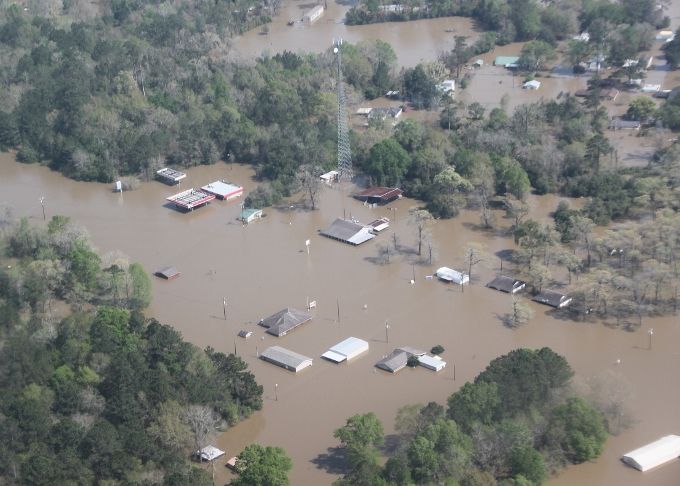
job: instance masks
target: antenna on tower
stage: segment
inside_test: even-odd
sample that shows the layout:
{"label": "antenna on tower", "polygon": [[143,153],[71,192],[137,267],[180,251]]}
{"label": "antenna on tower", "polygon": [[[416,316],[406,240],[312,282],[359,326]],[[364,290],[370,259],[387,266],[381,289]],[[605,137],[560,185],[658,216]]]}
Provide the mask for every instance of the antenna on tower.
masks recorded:
{"label": "antenna on tower", "polygon": [[337,85],[338,107],[337,115],[338,137],[338,167],[339,179],[351,180],[353,176],[351,153],[349,137],[348,119],[346,109],[346,100],[342,73],[341,48],[343,41],[341,37],[333,41],[334,47],[333,51],[336,55],[337,59]]}

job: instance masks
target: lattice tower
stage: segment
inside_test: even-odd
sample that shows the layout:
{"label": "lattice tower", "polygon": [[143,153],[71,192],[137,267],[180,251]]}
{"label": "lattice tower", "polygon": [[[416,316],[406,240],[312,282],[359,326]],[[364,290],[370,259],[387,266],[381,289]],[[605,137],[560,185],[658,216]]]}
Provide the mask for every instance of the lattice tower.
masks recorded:
{"label": "lattice tower", "polygon": [[353,176],[352,161],[349,136],[348,118],[346,108],[346,100],[342,72],[341,49],[342,39],[334,40],[334,52],[337,58],[337,85],[338,107],[337,115],[338,137],[338,165],[339,179],[351,180]]}

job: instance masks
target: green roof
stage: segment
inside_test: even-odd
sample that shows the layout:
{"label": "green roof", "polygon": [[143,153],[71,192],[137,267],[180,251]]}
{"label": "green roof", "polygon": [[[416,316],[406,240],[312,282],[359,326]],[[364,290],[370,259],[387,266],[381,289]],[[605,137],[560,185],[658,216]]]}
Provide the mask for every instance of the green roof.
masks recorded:
{"label": "green roof", "polygon": [[518,56],[498,56],[494,61],[494,65],[499,66],[510,66],[517,65],[519,58]]}
{"label": "green roof", "polygon": [[261,212],[261,210],[259,209],[244,209],[241,214],[241,218],[244,219],[246,219],[259,212]]}

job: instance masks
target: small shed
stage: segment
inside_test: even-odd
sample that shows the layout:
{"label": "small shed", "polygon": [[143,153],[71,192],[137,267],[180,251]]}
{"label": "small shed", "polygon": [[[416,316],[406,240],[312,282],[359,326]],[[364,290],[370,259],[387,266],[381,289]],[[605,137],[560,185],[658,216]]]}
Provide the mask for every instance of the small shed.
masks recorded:
{"label": "small shed", "polygon": [[236,470],[236,465],[237,457],[235,456],[227,460],[226,464],[225,464],[227,468],[235,472]]}
{"label": "small shed", "polygon": [[170,266],[157,270],[154,275],[167,280],[171,280],[179,277],[180,273],[175,267]]}
{"label": "small shed", "polygon": [[356,112],[357,115],[367,116],[371,113],[372,109],[371,107],[360,107]]}
{"label": "small shed", "polygon": [[478,60],[474,61],[473,66],[475,68],[480,68],[484,65],[484,61],[481,59],[476,59]]}
{"label": "small shed", "polygon": [[526,82],[523,84],[523,89],[535,90],[539,89],[541,85],[540,81],[535,80],[531,80]]}
{"label": "small shed", "polygon": [[641,91],[645,93],[655,93],[661,90],[661,85],[659,84],[646,84],[642,86]]}
{"label": "small shed", "polygon": [[209,445],[196,452],[197,458],[202,461],[212,461],[220,457],[225,454],[225,451],[219,449],[211,445]]}
{"label": "small shed", "polygon": [[455,91],[455,80],[445,80],[438,85],[438,89],[442,92],[446,94],[446,93],[453,94]]}
{"label": "small shed", "polygon": [[241,211],[239,219],[245,223],[250,223],[258,219],[262,218],[264,212],[260,209],[250,208],[252,209],[244,209]]}
{"label": "small shed", "polygon": [[323,5],[317,5],[311,9],[303,15],[303,21],[310,24],[314,22],[320,18],[324,14],[325,10]]}
{"label": "small shed", "polygon": [[462,272],[459,272],[448,267],[441,267],[434,273],[439,279],[457,284],[462,285],[469,282],[469,275]]}
{"label": "small shed", "polygon": [[231,200],[241,196],[243,193],[243,187],[241,186],[229,183],[223,180],[218,180],[201,187],[201,191],[215,195],[218,199],[225,200]]}
{"label": "small shed", "polygon": [[427,369],[432,370],[436,372],[440,371],[446,366],[446,362],[439,357],[435,356],[424,355],[419,357],[419,364]]}
{"label": "small shed", "polygon": [[641,122],[636,120],[626,120],[619,118],[613,118],[610,122],[608,128],[611,130],[620,130],[624,129],[631,130],[639,130],[641,127]]}
{"label": "small shed", "polygon": [[356,246],[374,238],[375,237],[370,226],[366,226],[355,221],[338,218],[332,223],[330,227],[325,230],[320,231],[321,235]]}
{"label": "small shed", "polygon": [[339,172],[334,170],[332,170],[328,172],[321,175],[320,178],[325,184],[330,185],[335,182],[338,182],[339,178]]}
{"label": "small shed", "polygon": [[368,225],[372,228],[374,232],[380,232],[388,228],[389,226],[390,221],[388,218],[384,217],[379,219],[375,220]]}
{"label": "small shed", "polygon": [[555,291],[549,290],[545,290],[534,296],[532,300],[536,301],[536,302],[556,308],[562,308],[568,305],[572,300],[572,298],[564,294]]}
{"label": "small shed", "polygon": [[322,355],[323,358],[336,363],[340,363],[344,361],[347,361],[369,350],[369,342],[354,337],[350,337],[335,345]]}
{"label": "small shed", "polygon": [[238,336],[242,338],[247,339],[251,337],[253,333],[252,331],[245,330],[241,330],[240,332],[239,330]]}
{"label": "small shed", "polygon": [[273,346],[268,348],[260,354],[260,359],[271,363],[293,372],[298,372],[312,365],[313,359],[278,346]]}
{"label": "small shed", "polygon": [[285,335],[292,330],[312,319],[312,315],[307,312],[290,308],[286,308],[260,321],[259,324],[267,329],[266,332],[275,336],[280,337]]}
{"label": "small shed", "polygon": [[487,287],[504,292],[513,294],[520,291],[525,288],[526,282],[519,280],[513,278],[508,276],[499,275],[494,279],[486,285]]}
{"label": "small shed", "polygon": [[667,435],[651,443],[627,453],[621,458],[623,462],[643,472],[655,468],[680,457],[680,436],[676,435]]}
{"label": "small shed", "polygon": [[386,204],[402,197],[403,192],[400,188],[380,187],[369,187],[363,191],[354,195],[356,199],[372,204]]}

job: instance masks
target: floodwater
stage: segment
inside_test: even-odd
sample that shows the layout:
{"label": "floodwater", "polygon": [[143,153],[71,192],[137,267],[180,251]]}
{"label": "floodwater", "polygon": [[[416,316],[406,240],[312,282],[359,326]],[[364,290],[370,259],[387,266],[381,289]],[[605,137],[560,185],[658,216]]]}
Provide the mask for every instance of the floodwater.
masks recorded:
{"label": "floodwater", "polygon": [[[399,66],[412,67],[423,61],[435,60],[440,53],[450,50],[454,47],[455,36],[468,36],[468,43],[474,42],[478,36],[470,19],[458,17],[419,20],[410,22],[382,23],[358,26],[346,26],[344,22],[345,13],[350,9],[349,5],[328,1],[325,14],[311,25],[300,21],[305,12],[315,6],[316,2],[284,0],[280,13],[268,25],[270,32],[266,35],[262,34],[260,29],[254,29],[232,40],[232,46],[236,54],[245,59],[250,59],[266,54],[273,55],[284,51],[320,53],[330,48],[334,40],[340,38],[354,44],[363,41],[383,40],[392,46],[397,56]],[[286,24],[291,20],[297,20],[292,27]]]}
{"label": "floodwater", "polygon": [[[333,433],[352,414],[374,411],[391,434],[396,411],[403,405],[436,401],[443,404],[449,395],[485,368],[489,361],[516,348],[549,346],[569,360],[579,380],[614,370],[635,390],[629,406],[636,421],[633,427],[608,442],[603,456],[595,462],[567,469],[550,484],[676,485],[680,476],[680,460],[644,475],[621,464],[619,456],[663,435],[680,432],[679,326],[677,317],[647,319],[637,333],[617,330],[598,324],[557,320],[543,307],[530,303],[536,314],[528,324],[514,331],[504,327],[498,317],[510,311],[511,297],[483,286],[500,268],[495,256],[473,271],[473,284],[463,290],[426,278],[439,266],[462,267],[462,254],[467,242],[485,243],[491,253],[513,246],[510,239],[478,230],[478,214],[466,211],[459,219],[435,222],[432,229],[434,262],[421,263],[414,251],[415,236],[406,216],[416,201],[403,199],[389,206],[372,209],[347,196],[348,189],[324,189],[317,211],[306,211],[297,206],[266,210],[266,217],[245,227],[238,223],[239,202],[218,202],[186,215],[164,206],[164,198],[178,190],[156,182],[143,183],[134,193],[115,194],[108,185],[70,181],[42,166],[16,164],[11,154],[0,154],[0,202],[12,204],[16,215],[42,221],[39,198],[44,196],[47,216],[62,214],[85,226],[101,253],[119,249],[151,272],[165,265],[177,266],[182,276],[170,282],[154,279],[154,298],[148,314],[178,329],[191,343],[241,355],[264,388],[264,409],[217,438],[215,444],[234,456],[252,442],[283,447],[295,462],[290,476],[292,485],[329,485],[340,473]],[[448,366],[438,375],[422,368],[405,369],[394,376],[380,371],[372,365],[397,346],[407,345],[426,350],[442,344]],[[316,232],[344,213],[365,222],[384,215],[392,219],[392,226],[372,241],[355,248],[320,236]],[[286,306],[305,308],[308,299],[318,301],[313,320],[283,338],[271,337],[256,322]],[[220,164],[190,169],[183,189],[225,178],[253,189],[252,171],[247,166]],[[313,366],[296,375],[257,359],[257,352],[277,344],[315,359]],[[371,350],[350,363],[336,365],[319,358],[328,347],[350,336],[366,339]],[[532,216],[545,219],[560,199],[550,196],[531,198]],[[378,263],[378,245],[392,243],[396,233],[400,250],[387,265]],[[218,466],[218,485],[228,482],[231,473]],[[241,328],[254,331],[248,341],[235,336]],[[654,346],[648,350],[647,329],[654,327]],[[227,320],[223,316],[222,298],[227,300]],[[311,241],[309,256],[304,249],[307,238]],[[510,224],[498,214],[501,227]]]}

